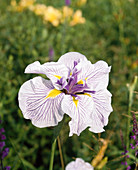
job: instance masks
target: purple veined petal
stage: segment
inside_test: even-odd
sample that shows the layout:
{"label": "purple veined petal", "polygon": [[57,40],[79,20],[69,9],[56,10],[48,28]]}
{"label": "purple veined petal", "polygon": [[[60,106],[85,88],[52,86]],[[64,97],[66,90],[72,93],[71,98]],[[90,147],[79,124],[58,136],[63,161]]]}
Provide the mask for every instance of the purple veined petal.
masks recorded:
{"label": "purple veined petal", "polygon": [[73,92],[72,91],[73,86],[77,83],[77,77],[75,75],[74,77],[70,77],[68,80],[68,82],[66,86],[65,85],[65,89],[69,92]]}
{"label": "purple veined petal", "polygon": [[68,164],[65,169],[66,170],[93,170],[94,169],[90,163],[89,165],[89,163],[84,161],[84,160],[80,158],[76,158],[76,160],[69,163]]}
{"label": "purple veined petal", "polygon": [[99,61],[94,64],[90,64],[92,63],[89,61],[85,61],[87,62],[81,62],[75,67],[81,67],[81,71],[78,75],[78,81],[83,80],[81,79],[85,79],[87,83],[87,84],[91,89],[96,91],[99,90],[107,88],[109,80],[109,74],[111,67],[108,67],[107,63],[103,61]]}
{"label": "purple veined petal", "polygon": [[32,73],[41,74],[45,74],[45,70],[44,69],[40,63],[39,61],[35,61],[35,62],[28,65],[25,70],[25,73]]}
{"label": "purple veined petal", "polygon": [[95,133],[99,133],[104,131],[103,127],[107,125],[108,123],[108,118],[110,114],[113,110],[111,104],[111,96],[112,96],[110,92],[107,90],[103,90],[99,91],[93,94],[92,95],[94,103],[93,111],[91,115],[91,120],[92,120],[91,124],[91,128],[89,130]]}
{"label": "purple veined petal", "polygon": [[70,132],[69,136],[73,136],[71,135],[76,134],[79,136],[81,132],[89,126],[91,121],[90,118],[93,108],[93,102],[92,97],[90,97],[86,95],[80,95],[76,97],[76,98],[70,95],[65,95],[65,96],[62,102],[61,106],[63,111],[72,118],[70,122],[69,123],[70,128]]}
{"label": "purple veined petal", "polygon": [[59,78],[61,79],[55,80],[55,83],[53,80],[53,84],[56,89],[60,90],[64,89],[67,84],[67,79],[64,77]]}
{"label": "purple veined petal", "polygon": [[45,74],[52,82],[55,88],[58,88],[56,89],[61,90],[62,88],[61,86],[57,85],[57,81],[61,79],[59,78],[65,77],[67,79],[69,75],[69,69],[63,64],[56,62],[49,62],[41,65],[38,61],[35,62],[27,66],[25,70],[25,73],[30,73]]}
{"label": "purple veined petal", "polygon": [[83,55],[77,52],[69,52],[63,55],[59,58],[58,63],[61,63],[65,65],[69,68],[70,71],[72,71],[72,70],[76,64],[77,62],[78,64],[81,60],[86,61],[87,61],[87,58]]}
{"label": "purple veined petal", "polygon": [[93,86],[95,90],[97,90],[107,88],[109,81],[109,73],[111,69],[111,66],[108,67],[108,64],[106,62],[102,61],[99,61],[95,63],[94,66],[94,75],[92,77],[88,78],[88,80],[90,84],[92,83],[95,85]]}
{"label": "purple veined petal", "polygon": [[24,83],[21,87],[19,91],[18,98],[19,102],[19,106],[24,116],[24,118],[29,119],[32,121],[32,124],[39,128],[53,126],[57,125],[59,121],[61,121],[63,117],[63,112],[61,109],[61,102],[65,94],[60,91],[55,89],[51,81],[43,79],[42,77],[36,77]]}

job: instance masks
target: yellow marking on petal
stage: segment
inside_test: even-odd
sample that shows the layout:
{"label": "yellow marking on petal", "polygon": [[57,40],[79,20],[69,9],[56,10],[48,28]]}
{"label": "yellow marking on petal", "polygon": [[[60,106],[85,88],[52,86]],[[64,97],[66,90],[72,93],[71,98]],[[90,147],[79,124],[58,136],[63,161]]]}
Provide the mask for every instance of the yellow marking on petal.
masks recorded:
{"label": "yellow marking on petal", "polygon": [[61,90],[54,89],[52,90],[48,93],[47,97],[45,97],[45,99],[50,98],[54,98],[63,92],[59,91]]}
{"label": "yellow marking on petal", "polygon": [[86,77],[85,79],[87,82],[88,77]]}
{"label": "yellow marking on petal", "polygon": [[72,74],[72,72],[70,72],[70,77]]}
{"label": "yellow marking on petal", "polygon": [[57,75],[53,75],[60,80],[61,76]]}
{"label": "yellow marking on petal", "polygon": [[76,83],[78,84],[83,84],[83,80],[81,78],[81,80]]}
{"label": "yellow marking on petal", "polygon": [[[79,81],[78,82],[77,84],[83,84],[83,80],[82,79]],[[85,79],[87,82],[88,77],[86,77]]]}
{"label": "yellow marking on petal", "polygon": [[78,99],[77,101],[73,95],[73,101],[77,109],[78,101]]}
{"label": "yellow marking on petal", "polygon": [[86,95],[90,97],[92,97],[90,94],[86,93],[83,94]]}

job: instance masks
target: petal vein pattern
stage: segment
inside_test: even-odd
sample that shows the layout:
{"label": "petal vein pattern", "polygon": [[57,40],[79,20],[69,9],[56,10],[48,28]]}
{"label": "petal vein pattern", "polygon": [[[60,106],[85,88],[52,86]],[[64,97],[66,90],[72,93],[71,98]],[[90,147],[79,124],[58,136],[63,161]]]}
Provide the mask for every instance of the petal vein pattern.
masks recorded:
{"label": "petal vein pattern", "polygon": [[24,73],[33,73],[44,74],[51,80],[46,80],[40,77],[33,78],[22,85],[19,91],[19,106],[21,109],[23,114],[26,119],[31,119],[33,124],[38,127],[43,127],[54,126],[58,124],[58,122],[62,120],[64,112],[65,113],[70,116],[71,120],[69,123],[70,128],[70,132],[69,136],[72,136],[74,134],[80,135],[80,133],[88,127],[90,127],[89,130],[95,133],[99,133],[104,131],[104,126],[108,125],[108,118],[110,114],[113,110],[111,104],[111,93],[107,89],[108,84],[109,80],[109,74],[111,67],[109,67],[107,63],[103,61],[99,61],[94,64],[87,60],[85,56],[79,53],[75,52],[70,52],[61,56],[58,62],[49,62],[42,65],[37,61],[27,66]]}
{"label": "petal vein pattern", "polygon": [[74,65],[74,60],[77,64],[78,63],[81,61],[87,61],[87,58],[83,55],[77,52],[69,52],[61,56],[59,60],[57,61],[60,63],[64,64],[68,67],[70,71],[73,69]]}
{"label": "petal vein pattern", "polygon": [[63,100],[62,103],[62,110],[72,118],[72,119],[69,123],[70,128],[70,132],[69,136],[72,136],[74,134],[80,135],[81,132],[89,126],[91,122],[90,120],[92,111],[93,111],[93,102],[92,98],[86,95],[81,95],[77,97],[78,103],[76,108],[76,106],[74,102],[74,100],[72,96],[68,95],[66,95]]}
{"label": "petal vein pattern", "polygon": [[109,74],[111,67],[108,67],[107,63],[103,61],[98,61],[97,63],[93,64],[92,65],[90,61],[85,61],[87,62],[81,62],[75,67],[81,67],[81,71],[77,78],[77,81],[80,82],[84,79],[84,81],[85,79],[88,85],[90,89],[91,87],[91,89],[96,91],[97,90],[106,89],[109,81]]}
{"label": "petal vein pattern", "polygon": [[32,120],[32,124],[33,124],[38,127],[42,128],[43,127],[54,126],[58,124],[58,122],[62,120],[64,112],[61,110],[61,102],[64,96],[64,93],[59,92],[61,91],[56,90],[57,93],[52,93],[55,91],[54,87],[51,82],[51,81],[43,79],[44,78],[38,77],[36,77],[26,82],[22,85],[20,89],[18,98],[19,100],[19,106],[22,111],[24,118]]}
{"label": "petal vein pattern", "polygon": [[25,73],[30,73],[45,74],[52,82],[55,88],[57,88],[59,90],[63,89],[61,87],[57,85],[57,81],[62,77],[63,77],[67,78],[69,74],[69,69],[63,64],[62,64],[55,62],[49,62],[42,65],[37,61],[27,66],[25,70]]}
{"label": "petal vein pattern", "polygon": [[93,98],[94,104],[93,111],[91,115],[91,126],[89,130],[95,133],[99,133],[104,131],[103,127],[107,125],[108,121],[109,114],[113,111],[111,104],[111,96],[112,96],[110,92],[109,91],[105,89],[105,90],[98,91],[97,93],[93,94]]}

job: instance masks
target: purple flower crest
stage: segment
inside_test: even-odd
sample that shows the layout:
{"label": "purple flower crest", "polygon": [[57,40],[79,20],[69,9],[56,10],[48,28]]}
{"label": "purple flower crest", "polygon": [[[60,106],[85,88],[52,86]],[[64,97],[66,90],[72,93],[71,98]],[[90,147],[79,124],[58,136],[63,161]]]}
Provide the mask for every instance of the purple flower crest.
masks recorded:
{"label": "purple flower crest", "polygon": [[109,116],[112,111],[111,102],[111,93],[107,89],[108,84],[109,80],[109,74],[111,67],[108,67],[107,63],[103,61],[99,61],[94,64],[87,60],[85,56],[77,52],[70,52],[63,55],[59,58],[58,62],[49,62],[42,65],[37,61],[27,66],[24,73],[31,73],[44,74],[51,80],[47,80],[39,76],[27,81],[21,87],[18,94],[19,106],[22,111],[24,118],[31,120],[33,125],[40,128],[52,126],[56,126],[63,118],[64,112],[71,117],[71,121],[69,123],[70,128],[70,132],[69,136],[72,136],[74,134],[80,135],[80,133],[88,127],[90,127],[89,130],[96,133],[99,133],[104,131],[103,127],[107,125]]}

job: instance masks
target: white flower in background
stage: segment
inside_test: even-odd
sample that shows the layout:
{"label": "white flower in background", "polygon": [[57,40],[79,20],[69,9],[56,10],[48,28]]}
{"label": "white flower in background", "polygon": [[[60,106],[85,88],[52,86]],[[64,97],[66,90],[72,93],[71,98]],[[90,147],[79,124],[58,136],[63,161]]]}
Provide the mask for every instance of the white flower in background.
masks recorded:
{"label": "white flower in background", "polygon": [[90,163],[89,165],[89,163],[84,161],[84,160],[80,158],[76,158],[76,160],[71,162],[66,166],[65,170],[94,170],[94,169]]}

